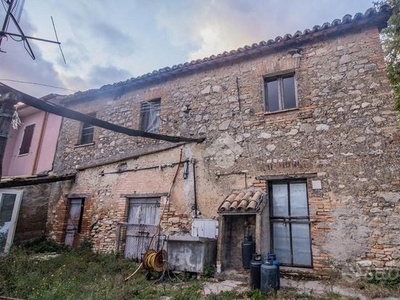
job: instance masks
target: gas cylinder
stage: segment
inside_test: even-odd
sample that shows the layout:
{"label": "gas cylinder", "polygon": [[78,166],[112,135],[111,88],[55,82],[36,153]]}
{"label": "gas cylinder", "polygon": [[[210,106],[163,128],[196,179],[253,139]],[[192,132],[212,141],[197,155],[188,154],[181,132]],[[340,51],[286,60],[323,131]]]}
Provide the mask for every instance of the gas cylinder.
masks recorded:
{"label": "gas cylinder", "polygon": [[272,259],[268,259],[261,265],[260,284],[260,288],[262,293],[267,295],[270,291],[277,290],[277,266],[272,264],[273,263]]}
{"label": "gas cylinder", "polygon": [[253,259],[251,260],[250,267],[250,284],[252,289],[260,289],[260,275],[261,271],[260,271],[262,263],[261,255],[256,253],[254,254],[253,255]]}
{"label": "gas cylinder", "polygon": [[252,256],[255,251],[255,243],[252,239],[252,236],[250,235],[246,236],[245,236],[244,240],[241,244],[242,250],[242,256],[243,268],[248,269],[250,269],[250,264],[252,257]]}
{"label": "gas cylinder", "polygon": [[267,259],[272,259],[272,261],[273,265],[277,266],[277,289],[280,289],[280,273],[279,262],[276,257],[276,254],[272,253],[268,253],[267,255]]}

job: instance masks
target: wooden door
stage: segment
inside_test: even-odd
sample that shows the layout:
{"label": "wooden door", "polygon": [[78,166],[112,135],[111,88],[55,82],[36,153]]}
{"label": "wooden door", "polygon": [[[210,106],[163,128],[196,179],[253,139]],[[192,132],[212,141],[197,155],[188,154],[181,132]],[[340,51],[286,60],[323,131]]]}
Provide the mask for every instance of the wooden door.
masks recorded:
{"label": "wooden door", "polygon": [[76,239],[76,235],[80,233],[81,232],[81,228],[83,211],[84,199],[80,198],[76,198],[78,199],[70,199],[68,216],[66,229],[65,234],[65,245],[72,247],[77,246],[78,239]]}
{"label": "wooden door", "polygon": [[140,261],[148,248],[154,235],[156,234],[159,220],[159,215],[160,197],[155,197],[153,198],[130,198],[129,203],[128,218],[126,235],[125,254],[124,252],[125,258],[128,258]]}

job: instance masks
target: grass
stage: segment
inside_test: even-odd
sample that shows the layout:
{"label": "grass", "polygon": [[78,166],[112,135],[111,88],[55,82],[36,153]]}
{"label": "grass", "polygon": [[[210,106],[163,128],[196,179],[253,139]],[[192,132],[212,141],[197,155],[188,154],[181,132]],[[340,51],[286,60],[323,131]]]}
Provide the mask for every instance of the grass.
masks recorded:
{"label": "grass", "polygon": [[[88,245],[80,249],[71,251],[51,245],[47,245],[45,240],[39,245],[24,247],[14,247],[9,255],[0,257],[0,295],[24,299],[54,300],[59,299],[111,299],[115,300],[134,299],[149,299],[194,300],[198,299],[213,300],[222,300],[245,299],[255,300],[270,299],[302,299],[307,300],[354,299],[358,298],[345,297],[332,292],[324,295],[316,295],[304,294],[293,288],[286,288],[270,295],[262,295],[260,291],[256,290],[240,293],[236,291],[228,291],[210,295],[202,296],[202,287],[205,281],[209,280],[209,272],[199,280],[194,276],[183,274],[178,277],[174,275],[165,275],[162,279],[159,273],[152,273],[151,279],[147,281],[145,271],[140,271],[128,281],[124,279],[135,271],[138,266],[135,262],[124,259],[117,259],[114,255],[98,254],[91,252]],[[385,296],[393,290],[399,289],[397,282],[370,282],[364,281],[360,283],[359,288],[365,291],[368,295]],[[42,251],[59,251],[59,255],[39,255],[34,253]]]}
{"label": "grass", "polygon": [[134,271],[138,265],[130,260],[118,259],[113,255],[96,254],[88,251],[74,251],[64,252],[57,256],[52,256],[45,260],[36,255],[27,254],[25,250],[14,248],[11,254],[0,258],[0,295],[24,299],[116,299],[159,299],[163,296],[168,296],[174,299],[200,299],[200,282],[196,280],[186,281],[176,278],[166,284],[152,280],[147,280],[143,273],[139,273],[126,282],[123,280]]}
{"label": "grass", "polygon": [[373,271],[368,274],[367,277],[362,280],[357,281],[354,286],[365,294],[372,298],[380,298],[387,297],[391,296],[400,297],[400,270],[396,269],[388,269],[383,272],[377,272]]}

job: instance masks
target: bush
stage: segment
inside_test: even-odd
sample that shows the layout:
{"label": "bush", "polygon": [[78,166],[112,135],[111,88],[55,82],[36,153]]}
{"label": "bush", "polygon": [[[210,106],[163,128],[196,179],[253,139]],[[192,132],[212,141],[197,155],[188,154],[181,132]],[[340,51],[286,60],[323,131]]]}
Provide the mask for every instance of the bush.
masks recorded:
{"label": "bush", "polygon": [[57,244],[54,240],[43,237],[43,238],[38,239],[30,242],[22,243],[18,246],[25,250],[28,253],[46,253],[53,252],[60,253],[66,251],[67,247],[65,245],[61,245]]}

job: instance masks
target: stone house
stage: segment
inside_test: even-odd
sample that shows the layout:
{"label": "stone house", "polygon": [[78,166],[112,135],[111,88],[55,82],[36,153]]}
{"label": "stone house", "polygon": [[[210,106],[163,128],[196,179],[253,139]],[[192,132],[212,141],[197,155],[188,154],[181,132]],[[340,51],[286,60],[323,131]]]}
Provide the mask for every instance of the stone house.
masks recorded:
{"label": "stone house", "polygon": [[[0,253],[8,251],[13,242],[22,242],[45,237],[48,206],[48,200],[50,196],[50,187],[49,180],[54,178],[49,174],[52,169],[61,121],[61,117],[44,112],[32,107],[19,103],[16,108],[20,122],[18,128],[10,128],[6,145],[4,152],[2,176],[0,183]],[[40,100],[58,104],[58,95],[51,94],[41,98]]]}
{"label": "stone house", "polygon": [[379,38],[380,30],[385,27],[390,11],[386,5],[377,12],[373,9],[300,32],[203,59],[163,69],[129,80],[74,94],[63,99],[63,104],[67,107],[125,127],[172,136],[205,137],[204,141],[173,144],[165,141],[127,136],[68,119],[63,120],[55,161],[55,173],[62,174],[77,172],[74,183],[61,182],[54,184],[60,196],[51,199],[48,224],[49,236],[60,242],[75,245],[85,239],[90,239],[96,251],[105,252],[117,251],[128,257],[139,259],[150,242],[162,244],[171,237],[182,236],[218,237],[216,265],[220,269],[241,268],[241,243],[246,235],[252,235],[257,253],[275,252],[284,268],[298,267],[307,272],[322,274],[338,269],[345,273],[357,267],[400,267],[400,250],[397,236],[400,225],[400,177],[398,129]]}

